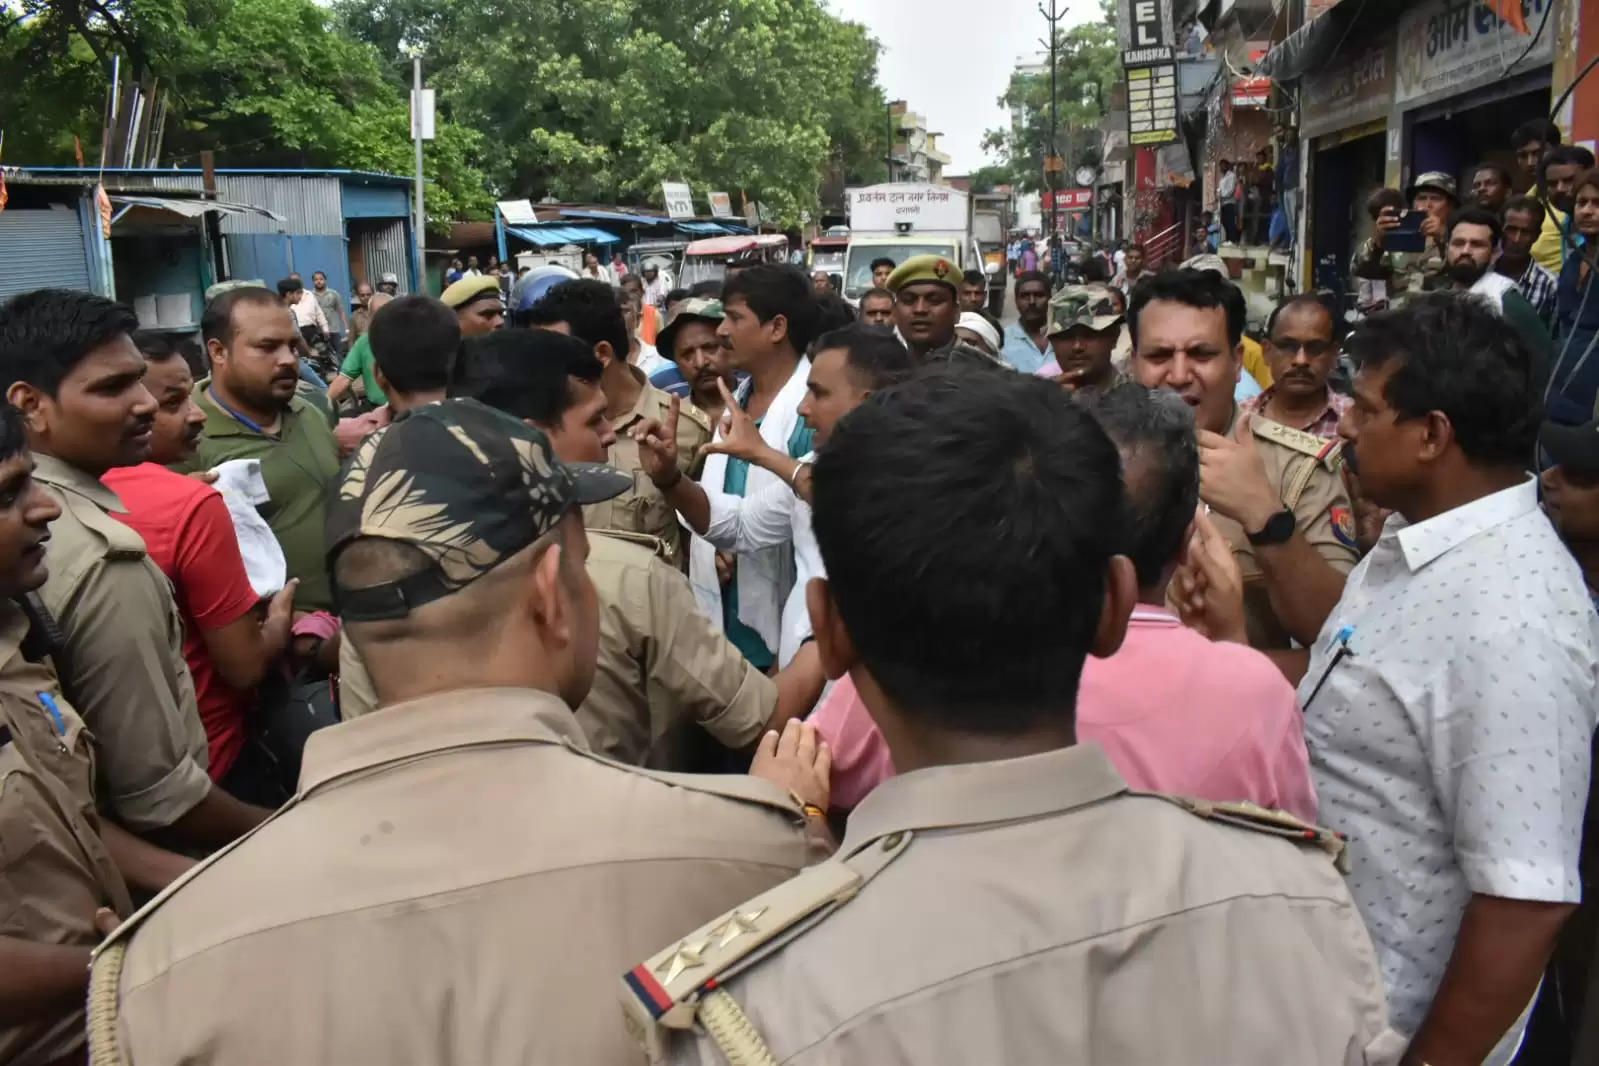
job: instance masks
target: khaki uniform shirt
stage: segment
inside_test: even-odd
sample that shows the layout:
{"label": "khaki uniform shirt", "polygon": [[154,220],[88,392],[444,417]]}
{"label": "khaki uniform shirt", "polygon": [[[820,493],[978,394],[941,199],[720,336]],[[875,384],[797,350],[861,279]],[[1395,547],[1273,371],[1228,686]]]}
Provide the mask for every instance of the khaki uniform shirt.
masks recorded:
{"label": "khaki uniform shirt", "polygon": [[1372,238],[1367,238],[1356,251],[1350,264],[1353,276],[1384,280],[1386,284],[1388,309],[1402,308],[1412,297],[1424,292],[1450,288],[1450,283],[1445,274],[1446,258],[1440,246],[1430,240],[1424,252],[1383,252]]}
{"label": "khaki uniform shirt", "polygon": [[[750,664],[714,625],[699,612],[687,580],[644,545],[660,545],[652,537],[591,531],[586,569],[596,589],[601,614],[597,668],[593,688],[575,714],[593,751],[620,762],[672,771],[683,767],[686,729],[702,727],[726,747],[740,749],[756,742],[776,708],[775,684]],[[352,641],[344,640],[340,650],[340,711],[346,721],[374,710],[378,704],[370,678]]]}
{"label": "khaki uniform shirt", "polygon": [[[592,530],[609,529],[646,534],[660,539],[665,544],[667,561],[682,569],[687,536],[674,510],[641,467],[637,444],[631,437],[632,428],[647,419],[666,422],[672,396],[648,383],[643,373],[635,367],[628,368],[643,388],[633,409],[612,420],[617,437],[609,452],[609,464],[634,478],[634,487],[610,500],[583,508],[585,525]],[[678,464],[688,477],[694,471],[701,448],[713,439],[710,418],[688,401],[681,400],[677,434]]]}
{"label": "khaki uniform shirt", "polygon": [[182,622],[167,578],[150,558],[139,535],[110,514],[126,510],[113,492],[97,480],[49,455],[35,453],[35,477],[63,507],[46,547],[49,577],[39,594],[63,632],[64,646],[58,660],[62,683],[98,741],[100,785],[97,792],[105,806],[134,831],[145,832],[169,826],[205,798],[210,788],[207,741],[182,647]]}
{"label": "khaki uniform shirt", "polygon": [[602,609],[598,662],[593,688],[576,713],[593,749],[619,761],[661,769],[682,769],[686,730],[701,726],[725,747],[739,749],[755,743],[775,710],[778,695],[773,681],[757,670],[699,609],[687,579],[644,545],[595,529],[589,537],[588,570]]}
{"label": "khaki uniform shirt", "polygon": [[[1253,414],[1251,424],[1269,481],[1295,515],[1297,528],[1324,559],[1346,576],[1358,560],[1353,511],[1340,471],[1341,445]],[[1231,546],[1243,574],[1246,629],[1251,647],[1280,649],[1290,647],[1292,641],[1273,611],[1264,576],[1241,524],[1214,511],[1209,516]]]}
{"label": "khaki uniform shirt", "polygon": [[[1219,1066],[1248,1062],[1338,1066],[1396,1061],[1405,1044],[1387,1028],[1383,987],[1370,939],[1332,858],[1297,831],[1202,806],[1220,825],[1167,798],[1131,793],[1098,746],[1082,745],[1024,758],[919,770],[883,782],[854,810],[839,856],[689,932],[624,977],[622,1001],[633,1031],[663,1039],[671,1063],[719,1064],[724,1060],[703,1026],[667,1030],[650,1026],[657,1008],[674,1024],[711,977],[743,1009],[779,1064],[912,1063],[923,1066],[1023,1063]],[[1327,831],[1310,831],[1321,845],[1342,848]]]}
{"label": "khaki uniform shirt", "polygon": [[[90,948],[101,939],[92,919],[98,907],[110,907],[124,917],[132,911],[126,887],[99,836],[92,789],[94,770],[92,740],[82,720],[61,694],[51,667],[25,659],[20,648],[29,624],[18,607],[0,602],[0,936],[36,943]],[[8,1027],[0,1026],[0,1061],[17,1066],[35,1066],[82,1054],[85,1016],[81,1004]]]}
{"label": "khaki uniform shirt", "polygon": [[569,709],[551,694],[525,689],[483,689],[438,694],[316,732],[306,747],[298,797],[250,835],[201,866],[114,934],[128,943],[118,1003],[121,1061],[135,1064],[272,1062],[300,1066],[365,1066],[382,1063],[604,1064],[640,1061],[617,1016],[615,974],[674,934],[784,880],[819,856],[800,806],[769,783],[746,777],[662,775],[617,765],[590,753]]}

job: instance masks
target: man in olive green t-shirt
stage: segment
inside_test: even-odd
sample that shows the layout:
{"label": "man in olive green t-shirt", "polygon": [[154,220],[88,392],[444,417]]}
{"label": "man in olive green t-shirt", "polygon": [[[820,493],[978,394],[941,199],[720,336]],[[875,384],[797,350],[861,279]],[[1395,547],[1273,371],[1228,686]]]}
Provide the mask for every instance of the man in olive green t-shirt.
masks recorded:
{"label": "man in olive green t-shirt", "polygon": [[298,611],[331,610],[333,606],[325,564],[324,527],[327,494],[339,471],[337,444],[325,415],[297,393],[298,361],[294,344],[299,331],[276,295],[263,288],[240,288],[220,294],[208,306],[201,325],[212,374],[195,385],[195,401],[206,416],[203,436],[193,457],[173,467],[181,472],[204,471],[232,459],[258,459],[270,499],[257,508],[282,546],[289,578],[299,578],[294,607]]}

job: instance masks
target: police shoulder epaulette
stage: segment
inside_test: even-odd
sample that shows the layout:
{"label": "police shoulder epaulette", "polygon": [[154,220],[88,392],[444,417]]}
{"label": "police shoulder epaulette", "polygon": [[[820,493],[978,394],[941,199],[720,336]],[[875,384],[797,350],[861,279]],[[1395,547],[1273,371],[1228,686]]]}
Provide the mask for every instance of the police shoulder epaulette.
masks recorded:
{"label": "police shoulder epaulette", "polygon": [[1320,462],[1326,462],[1337,453],[1340,444],[1336,441],[1330,442],[1314,434],[1293,428],[1273,420],[1255,414],[1250,424],[1255,436],[1269,440],[1300,453],[1316,458]]}
{"label": "police shoulder epaulette", "polygon": [[622,1004],[627,1027],[655,1062],[662,1057],[667,1036],[663,1029],[691,1029],[704,1004],[733,973],[796,936],[856,894],[867,877],[836,859],[811,867],[677,940],[624,975],[622,979]]}
{"label": "police shoulder epaulette", "polygon": [[685,399],[680,401],[680,416],[686,417],[708,434],[713,430],[710,416],[691,402]]}
{"label": "police shoulder epaulette", "polygon": [[588,532],[637,545],[664,559],[668,556],[667,546],[661,538],[641,532],[606,528],[590,528]]}
{"label": "police shoulder epaulette", "polygon": [[676,787],[761,806],[792,817],[801,825],[805,818],[803,803],[791,793],[786,793],[770,782],[747,775],[731,774],[698,774],[656,770],[617,761],[583,746],[568,744],[569,748],[575,753],[635,775]]}
{"label": "police shoulder epaulette", "polygon": [[655,1063],[663,1060],[669,1030],[690,1029],[698,1019],[732,1062],[769,1062],[753,1052],[765,1052],[765,1043],[721,985],[825,920],[908,848],[915,834],[902,831],[864,841],[847,856],[840,855],[803,871],[791,879],[732,909],[674,943],[622,976],[622,1004],[627,1027]]}
{"label": "police shoulder epaulette", "polygon": [[1248,801],[1219,802],[1162,793],[1137,793],[1160,798],[1178,806],[1201,818],[1240,828],[1281,837],[1305,845],[1315,846],[1329,855],[1340,872],[1347,874],[1350,868],[1347,853],[1347,839],[1345,835],[1305,821],[1287,812],[1266,808]]}

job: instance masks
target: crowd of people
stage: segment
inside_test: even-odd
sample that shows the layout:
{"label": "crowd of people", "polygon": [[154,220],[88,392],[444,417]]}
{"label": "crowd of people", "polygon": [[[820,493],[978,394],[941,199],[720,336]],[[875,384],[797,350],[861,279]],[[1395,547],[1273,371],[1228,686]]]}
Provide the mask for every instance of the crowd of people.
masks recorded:
{"label": "crowd of people", "polygon": [[[1599,421],[1570,382],[1587,380],[1517,283],[1481,284],[1512,238],[1542,231],[1519,200],[1432,215],[1428,178],[1413,193],[1445,258],[1447,284],[1404,285],[1390,249],[1362,255],[1387,302],[1354,324],[1319,295],[1285,298],[1251,338],[1245,299],[1214,254],[1155,270],[1135,243],[1062,288],[1035,268],[1013,277],[1014,323],[988,316],[986,280],[936,255],[881,262],[856,306],[793,265],[751,264],[685,290],[650,272],[538,268],[504,286],[502,264],[462,263],[439,298],[359,289],[353,313],[325,283],[227,286],[207,302],[197,351],[142,331],[128,308],[87,292],[41,289],[0,309],[0,928],[0,1061],[22,1063],[735,1062],[1464,1064],[1575,1061],[1599,1048],[1585,829],[1599,691]],[[1563,240],[1580,303],[1599,194],[1549,152],[1540,169],[1573,198]],[[307,328],[338,338],[342,355],[326,386],[306,375]]]}

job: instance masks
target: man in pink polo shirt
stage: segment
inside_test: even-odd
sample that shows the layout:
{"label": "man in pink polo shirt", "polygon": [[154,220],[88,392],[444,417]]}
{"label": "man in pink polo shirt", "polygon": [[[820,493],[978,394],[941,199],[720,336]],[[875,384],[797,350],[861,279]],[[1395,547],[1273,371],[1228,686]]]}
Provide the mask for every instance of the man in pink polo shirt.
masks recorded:
{"label": "man in pink polo shirt", "polygon": [[[1126,498],[1125,552],[1135,563],[1140,592],[1122,647],[1111,657],[1086,659],[1077,700],[1077,738],[1098,743],[1131,787],[1221,801],[1246,799],[1314,822],[1318,808],[1294,689],[1267,657],[1243,644],[1210,640],[1183,625],[1164,607],[1167,583],[1189,548],[1198,493],[1198,454],[1191,411],[1176,396],[1130,383],[1113,388],[1088,404],[1122,455]],[[848,676],[841,679],[809,719],[827,741],[833,754],[833,804],[849,808],[894,771],[891,756]]]}

